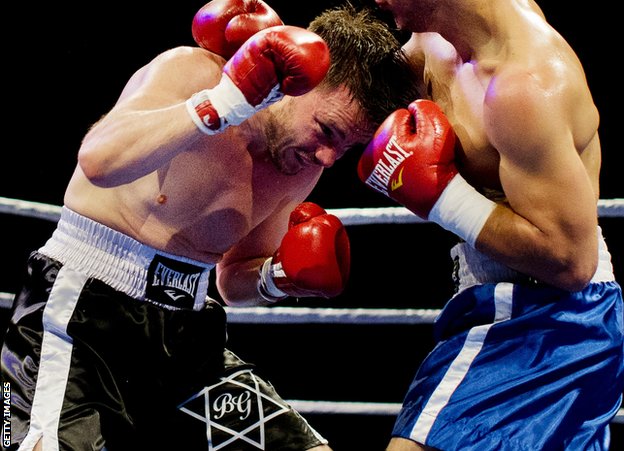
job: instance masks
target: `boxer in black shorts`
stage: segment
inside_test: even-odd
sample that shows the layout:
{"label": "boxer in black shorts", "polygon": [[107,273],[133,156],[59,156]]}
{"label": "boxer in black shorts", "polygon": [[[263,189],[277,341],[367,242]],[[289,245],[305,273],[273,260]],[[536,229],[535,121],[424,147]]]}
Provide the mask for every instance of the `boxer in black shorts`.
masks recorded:
{"label": "boxer in black shorts", "polygon": [[[64,208],[57,230],[43,248],[31,255],[28,266],[28,279],[14,307],[15,331],[7,337],[7,350],[3,353],[6,381],[12,384],[13,437],[25,437],[21,446],[30,449],[42,435],[44,448],[48,438],[44,432],[55,429],[59,444],[85,447],[106,445],[107,449],[190,449],[307,449],[327,442],[277,395],[272,387],[255,373],[254,368],[224,348],[226,339],[225,311],[220,304],[206,297],[207,275],[211,267],[161,253]],[[145,296],[155,290],[175,291],[179,300],[187,294],[179,287],[193,286],[178,282],[190,279],[197,282],[194,299],[201,303],[201,309],[178,309],[162,297],[163,304],[157,305]],[[175,278],[158,278],[165,267]]]}
{"label": "boxer in black shorts", "polygon": [[268,305],[289,297],[335,297],[343,291],[349,272],[349,241],[341,221],[306,200],[322,173],[349,149],[366,143],[383,117],[416,95],[408,86],[413,74],[392,32],[368,12],[346,7],[324,12],[306,29],[283,25],[273,10],[261,1],[214,0],[201,9],[193,22],[193,34],[200,47],[178,47],[160,54],[131,77],[114,107],[87,132],[78,154],[78,164],[66,190],[61,219],[52,237],[30,259],[24,289],[17,295],[2,352],[2,382],[11,386],[11,450],[230,450],[329,450],[327,443],[251,367],[226,350],[226,318],[220,302],[207,300],[209,273],[214,267],[217,291],[229,306]]}

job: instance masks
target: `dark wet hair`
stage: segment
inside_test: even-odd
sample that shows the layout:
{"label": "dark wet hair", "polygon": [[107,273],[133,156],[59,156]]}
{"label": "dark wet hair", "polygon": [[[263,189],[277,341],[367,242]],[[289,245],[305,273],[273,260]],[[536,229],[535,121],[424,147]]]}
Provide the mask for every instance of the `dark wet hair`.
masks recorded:
{"label": "dark wet hair", "polygon": [[322,86],[333,88],[344,85],[349,89],[354,100],[360,104],[364,112],[375,126],[381,123],[390,113],[399,108],[405,107],[414,100],[420,97],[416,85],[416,74],[403,51],[400,43],[387,24],[378,17],[368,8],[357,9],[350,3],[324,11],[313,20],[307,28],[323,38],[330,48],[331,66]]}

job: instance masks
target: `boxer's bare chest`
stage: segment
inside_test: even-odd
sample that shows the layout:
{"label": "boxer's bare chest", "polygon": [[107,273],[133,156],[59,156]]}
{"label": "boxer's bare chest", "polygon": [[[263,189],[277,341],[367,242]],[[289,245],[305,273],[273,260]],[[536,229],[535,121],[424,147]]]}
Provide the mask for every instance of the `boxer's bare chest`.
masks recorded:
{"label": "boxer's bare chest", "polygon": [[479,66],[471,62],[458,64],[455,60],[451,61],[432,58],[428,58],[424,70],[424,90],[428,98],[435,101],[442,107],[453,126],[460,144],[457,150],[457,163],[464,176],[477,186],[494,189],[500,188],[498,173],[499,161],[499,156],[496,150],[491,144],[487,135],[484,120],[483,108],[485,94],[490,78],[482,72]]}
{"label": "boxer's bare chest", "polygon": [[182,157],[173,162],[168,169],[162,171],[160,183],[151,195],[155,199],[146,199],[152,214],[163,226],[171,228],[168,246],[185,246],[185,243],[193,243],[194,248],[218,255],[223,253],[243,238],[277,208],[285,193],[280,190],[279,176],[267,165],[251,159],[247,153],[236,150],[221,149],[226,153],[223,158],[197,158],[197,156]]}
{"label": "boxer's bare chest", "polygon": [[280,176],[271,166],[270,162],[253,159],[245,149],[222,146],[216,155],[199,152],[190,152],[179,156],[155,172],[128,184],[103,189],[90,184],[79,171],[70,185],[67,196],[69,206],[76,211],[151,246],[168,252],[202,261],[216,263],[231,247],[242,239],[279,207],[285,196],[298,195],[297,190],[304,190],[296,177]]}

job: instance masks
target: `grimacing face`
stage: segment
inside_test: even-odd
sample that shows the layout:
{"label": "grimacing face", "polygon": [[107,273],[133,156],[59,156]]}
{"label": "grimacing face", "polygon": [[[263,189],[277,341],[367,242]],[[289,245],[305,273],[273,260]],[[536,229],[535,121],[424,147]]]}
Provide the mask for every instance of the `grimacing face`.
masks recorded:
{"label": "grimacing face", "polygon": [[373,127],[363,123],[359,105],[352,100],[347,90],[343,88],[331,90],[317,88],[302,96],[296,97],[287,97],[275,105],[268,120],[267,132],[267,148],[273,162],[280,171],[291,176],[307,169],[317,170],[330,167],[351,148],[360,144],[364,144],[372,137]]}

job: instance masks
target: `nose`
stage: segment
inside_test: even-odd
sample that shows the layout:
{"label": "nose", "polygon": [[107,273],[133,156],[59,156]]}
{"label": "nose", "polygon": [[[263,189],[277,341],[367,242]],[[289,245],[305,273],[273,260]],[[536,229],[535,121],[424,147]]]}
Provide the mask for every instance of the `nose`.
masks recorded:
{"label": "nose", "polygon": [[329,146],[318,146],[314,154],[315,159],[318,163],[320,165],[326,168],[330,167],[334,164],[337,159],[337,152],[333,147]]}

